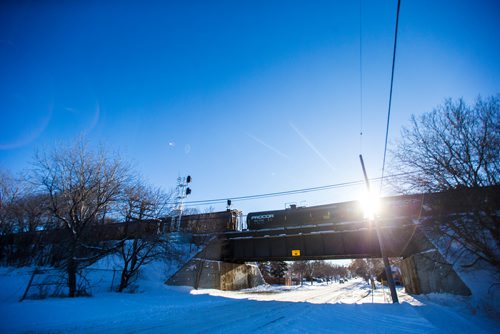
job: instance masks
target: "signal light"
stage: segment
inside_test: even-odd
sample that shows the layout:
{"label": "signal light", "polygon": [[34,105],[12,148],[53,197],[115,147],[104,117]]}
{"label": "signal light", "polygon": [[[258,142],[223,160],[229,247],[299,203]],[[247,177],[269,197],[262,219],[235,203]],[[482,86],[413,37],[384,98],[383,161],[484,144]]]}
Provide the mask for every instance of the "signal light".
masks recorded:
{"label": "signal light", "polygon": [[186,178],[186,183],[190,183],[192,180],[191,176],[189,174]]}
{"label": "signal light", "polygon": [[191,194],[191,190],[188,186],[186,189],[186,195],[187,195]]}

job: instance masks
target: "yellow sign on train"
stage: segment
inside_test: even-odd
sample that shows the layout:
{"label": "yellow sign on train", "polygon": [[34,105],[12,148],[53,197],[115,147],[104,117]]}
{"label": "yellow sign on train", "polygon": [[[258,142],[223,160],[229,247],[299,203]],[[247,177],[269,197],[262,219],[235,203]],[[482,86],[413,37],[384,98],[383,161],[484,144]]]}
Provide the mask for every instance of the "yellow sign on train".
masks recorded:
{"label": "yellow sign on train", "polygon": [[300,255],[300,250],[292,250],[292,256],[295,257],[301,256]]}

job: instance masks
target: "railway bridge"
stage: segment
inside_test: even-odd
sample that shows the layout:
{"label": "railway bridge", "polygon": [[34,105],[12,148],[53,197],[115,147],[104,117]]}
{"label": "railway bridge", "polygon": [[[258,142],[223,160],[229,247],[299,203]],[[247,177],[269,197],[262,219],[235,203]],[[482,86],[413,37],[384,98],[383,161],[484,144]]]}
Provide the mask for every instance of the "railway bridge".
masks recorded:
{"label": "railway bridge", "polygon": [[[500,206],[500,186],[482,188],[454,190],[447,192],[388,197],[381,199],[380,213],[374,223],[364,219],[358,202],[348,202],[309,207],[292,207],[287,209],[248,213],[247,218],[247,230],[237,229],[237,210],[231,210],[215,213],[183,216],[180,222],[168,217],[156,220],[92,225],[81,238],[86,242],[146,238],[157,235],[192,237],[194,241],[201,241],[206,247],[166,282],[168,284],[228,290],[250,287],[262,282],[257,267],[251,264],[259,261],[376,258],[381,258],[380,241],[384,243],[386,256],[402,258],[403,280],[406,290],[412,293],[427,293],[440,291],[467,295],[471,292],[447,262],[447,256],[442,247],[436,247],[436,242],[444,236],[438,232],[451,222],[458,226],[467,226],[471,234],[479,233],[498,243],[498,233]],[[48,253],[56,262],[64,249],[64,243],[69,233],[66,228],[18,233],[0,236],[0,258],[30,259],[31,254],[51,249]],[[485,224],[490,226],[490,230],[484,229]],[[58,244],[63,247],[51,247]]]}
{"label": "railway bridge", "polygon": [[[355,201],[308,208],[291,208],[286,210],[270,211],[248,214],[248,231],[229,231],[218,234],[214,240],[190,262],[167,282],[173,285],[189,285],[199,288],[236,289],[257,284],[259,280],[256,268],[245,263],[260,261],[285,261],[331,259],[381,258],[380,241],[384,243],[386,256],[403,258],[402,267],[404,283],[407,291],[413,293],[446,292],[467,295],[471,292],[446,260],[446,255],[434,245],[435,238],[434,231],[446,221],[460,219],[466,216],[473,219],[478,212],[494,216],[490,218],[497,220],[500,207],[500,187],[460,190],[438,193],[388,197],[381,200],[380,214],[374,222],[363,219],[362,212]],[[270,218],[280,218],[277,223]],[[377,224],[380,233],[376,232]]]}

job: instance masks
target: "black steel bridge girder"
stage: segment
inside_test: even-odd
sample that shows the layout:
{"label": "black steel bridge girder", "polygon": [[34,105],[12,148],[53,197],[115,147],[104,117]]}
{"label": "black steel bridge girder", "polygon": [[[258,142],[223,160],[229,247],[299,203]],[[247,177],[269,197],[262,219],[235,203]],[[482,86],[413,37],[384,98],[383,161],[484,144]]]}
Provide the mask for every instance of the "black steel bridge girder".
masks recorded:
{"label": "black steel bridge girder", "polygon": [[[381,257],[379,244],[375,228],[366,230],[337,233],[316,233],[289,235],[276,235],[260,237],[255,237],[228,239],[225,247],[224,260],[233,262],[256,261],[283,260],[287,261],[300,260],[329,259],[341,259],[375,257]],[[384,240],[387,245],[388,256],[392,257],[403,256],[403,249],[407,248],[414,231],[406,229],[393,229],[384,232]]]}

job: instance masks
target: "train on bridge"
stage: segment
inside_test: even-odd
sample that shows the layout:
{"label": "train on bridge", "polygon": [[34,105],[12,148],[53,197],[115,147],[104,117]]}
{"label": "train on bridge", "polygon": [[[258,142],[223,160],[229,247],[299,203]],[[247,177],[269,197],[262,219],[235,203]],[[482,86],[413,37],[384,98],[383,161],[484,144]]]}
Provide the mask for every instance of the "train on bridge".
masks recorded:
{"label": "train on bridge", "polygon": [[[386,197],[380,199],[377,220],[393,220],[399,218],[416,218],[424,216],[439,216],[444,214],[477,211],[492,212],[500,202],[500,186],[457,189],[436,193],[415,194]],[[293,205],[285,209],[247,213],[247,230],[257,230],[306,226],[323,225],[329,224],[339,226],[352,224],[366,222],[362,206],[358,200],[345,202],[307,207],[300,207]]]}
{"label": "train on bridge", "polygon": [[[334,224],[338,225],[365,222],[365,219],[362,205],[358,200],[338,203],[307,207],[299,207],[292,205],[288,208],[281,210],[277,210],[257,212],[252,212],[247,215],[247,230],[257,230],[274,228]],[[386,197],[380,200],[380,216],[384,218],[406,217],[419,215],[422,209],[423,195],[409,195],[405,196]]]}
{"label": "train on bridge", "polygon": [[[194,235],[212,235],[221,233],[239,231],[245,227],[241,223],[241,212],[237,210],[228,210],[201,214],[183,215],[179,223],[173,216],[155,220],[136,221],[125,223],[115,223],[93,226],[89,231],[89,235],[96,236],[100,239],[113,240],[124,238],[137,238],[159,233],[182,232],[192,233]],[[283,210],[275,210],[247,213],[246,230],[261,230],[277,228],[309,227],[320,225],[324,226],[331,225],[338,229],[348,228],[354,223],[365,223],[362,207],[358,201],[344,202],[317,206],[305,207],[292,206]],[[383,216],[387,218],[415,216],[419,214],[422,206],[422,195],[417,195],[389,197],[382,200]]]}
{"label": "train on bridge", "polygon": [[[166,217],[157,220],[135,221],[126,223],[120,222],[95,225],[91,225],[83,237],[88,240],[119,240],[125,238],[139,238],[154,234],[174,232],[186,232],[200,235],[204,234],[209,235],[238,231],[242,230],[241,217],[241,211],[234,210],[182,216],[181,221],[177,223],[173,217]],[[399,217],[419,217],[425,215],[437,216],[448,213],[466,212],[483,207],[487,211],[492,207],[496,209],[500,199],[500,185],[490,187],[452,190],[445,192],[386,197],[380,200],[380,220],[392,220]],[[259,230],[324,225],[331,225],[333,229],[342,229],[342,226],[351,226],[355,223],[366,223],[361,206],[358,201],[345,202],[307,207],[292,206],[285,209],[247,213],[246,230]],[[23,244],[32,244],[42,239],[47,243],[58,243],[68,231],[59,229],[17,233],[6,235],[0,237],[0,246],[13,244],[19,241]]]}

